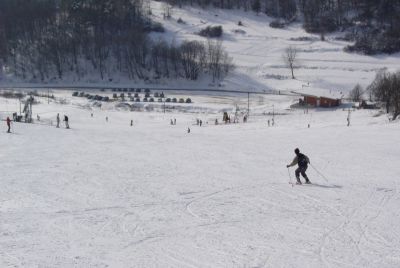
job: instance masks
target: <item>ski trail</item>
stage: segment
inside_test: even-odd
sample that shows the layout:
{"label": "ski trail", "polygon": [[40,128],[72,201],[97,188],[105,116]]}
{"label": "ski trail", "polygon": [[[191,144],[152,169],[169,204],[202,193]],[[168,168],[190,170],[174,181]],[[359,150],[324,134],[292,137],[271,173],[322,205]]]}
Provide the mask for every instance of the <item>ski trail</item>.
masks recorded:
{"label": "ski trail", "polygon": [[201,217],[192,211],[191,206],[195,203],[202,200],[206,199],[221,193],[231,190],[231,188],[225,188],[227,189],[220,190],[203,196],[196,198],[193,200],[187,203],[185,207],[186,211],[191,215],[196,218],[201,219],[202,219]]}

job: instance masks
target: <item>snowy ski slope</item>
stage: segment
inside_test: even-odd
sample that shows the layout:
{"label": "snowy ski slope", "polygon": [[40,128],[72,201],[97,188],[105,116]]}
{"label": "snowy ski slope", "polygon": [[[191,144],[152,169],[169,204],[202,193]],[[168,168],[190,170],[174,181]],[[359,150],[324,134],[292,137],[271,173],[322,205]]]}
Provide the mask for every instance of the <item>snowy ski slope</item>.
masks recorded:
{"label": "snowy ski slope", "polygon": [[[45,124],[13,124],[13,134],[6,134],[5,122],[1,125],[0,142],[1,175],[0,180],[0,267],[325,267],[400,267],[400,217],[399,158],[400,128],[398,122],[389,123],[385,115],[377,116],[377,111],[356,111],[352,113],[352,127],[346,127],[347,112],[340,109],[330,111],[312,110],[307,115],[301,110],[276,109],[281,115],[275,117],[276,126],[268,128],[267,121],[272,116],[263,116],[263,103],[253,107],[260,112],[250,118],[248,124],[213,125],[215,118],[221,119],[220,111],[231,106],[226,98],[219,102],[217,97],[193,97],[195,104],[188,105],[187,112],[174,113],[146,112],[127,112],[107,105],[101,109],[91,107],[84,99],[69,97],[71,92],[55,92],[57,98],[66,98],[66,105],[41,99],[39,104],[34,106],[34,115],[39,114],[43,123],[55,120],[56,113],[69,114],[71,129],[56,128]],[[308,155],[313,165],[323,176],[310,166],[307,173],[314,184],[292,187],[286,165],[293,159],[296,146]],[[18,108],[18,101],[0,99],[0,110],[5,114]],[[283,96],[273,102],[287,108],[292,100]],[[191,113],[191,106],[207,107],[208,102],[209,112]],[[196,117],[206,122],[203,127],[194,126]],[[177,119],[176,127],[169,124],[171,117]],[[130,120],[134,120],[134,127],[129,127]]]}

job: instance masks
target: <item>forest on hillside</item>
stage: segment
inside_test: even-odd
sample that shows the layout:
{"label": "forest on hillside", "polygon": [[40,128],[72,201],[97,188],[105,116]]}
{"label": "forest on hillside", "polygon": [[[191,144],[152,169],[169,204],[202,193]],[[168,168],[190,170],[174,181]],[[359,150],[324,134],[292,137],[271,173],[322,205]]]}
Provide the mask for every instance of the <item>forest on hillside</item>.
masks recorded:
{"label": "forest on hillside", "polygon": [[[117,77],[125,77],[132,80],[156,80],[162,78],[179,78],[196,80],[203,75],[207,75],[215,82],[226,76],[233,67],[232,61],[217,37],[206,42],[188,41],[178,44],[160,39],[156,40],[149,38],[149,32],[164,32],[163,24],[152,22],[150,0],[0,0],[0,75],[5,72],[28,81],[48,81],[61,80],[67,77],[77,81],[95,76],[93,79],[112,80]],[[230,9],[239,8],[251,12],[264,13],[275,18],[270,27],[282,27],[294,21],[302,21],[306,31],[323,35],[328,32],[345,31],[344,40],[353,41],[353,45],[346,47],[347,52],[358,52],[369,54],[400,52],[400,0],[164,0],[166,13],[175,6],[194,5],[206,8],[216,7]],[[205,36],[221,36],[223,29],[217,28],[206,29]]]}
{"label": "forest on hillside", "polygon": [[104,80],[112,81],[114,76],[125,77],[130,79],[151,80],[162,78],[182,78],[196,81],[202,74],[208,74],[213,81],[223,78],[232,67],[231,60],[223,48],[220,41],[210,39],[208,42],[186,41],[180,44],[168,43],[164,40],[151,40],[148,35],[151,31],[164,32],[162,24],[152,22],[149,15],[151,13],[148,1],[132,0],[0,0],[0,76],[3,69],[27,81],[44,81],[61,80],[67,76],[79,80],[94,75]]}

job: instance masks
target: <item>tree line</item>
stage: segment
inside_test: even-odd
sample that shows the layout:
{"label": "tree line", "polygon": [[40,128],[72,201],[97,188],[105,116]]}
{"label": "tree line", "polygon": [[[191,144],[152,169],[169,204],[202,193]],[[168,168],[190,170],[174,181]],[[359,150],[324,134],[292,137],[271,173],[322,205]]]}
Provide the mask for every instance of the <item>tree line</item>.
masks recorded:
{"label": "tree line", "polygon": [[377,73],[375,78],[373,82],[364,90],[362,86],[358,84],[349,92],[349,100],[356,102],[360,102],[365,100],[365,95],[369,95],[369,100],[372,101],[374,100],[382,104],[387,114],[392,113],[392,120],[395,120],[400,114],[400,71],[394,72],[387,72],[384,68]]}
{"label": "tree line", "polygon": [[162,25],[152,22],[148,15],[150,14],[149,5],[145,0],[35,0],[31,1],[19,0],[0,0],[0,76],[2,70],[27,80],[44,81],[63,79],[67,77],[79,80],[95,75],[103,80],[111,80],[116,76],[146,80],[162,78],[181,78],[196,80],[201,74],[210,74],[214,81],[222,78],[232,69],[233,65],[231,60],[219,41],[200,42],[196,41],[185,41],[179,44],[173,42],[169,43],[162,39],[154,40],[148,36],[151,31],[164,31]]}

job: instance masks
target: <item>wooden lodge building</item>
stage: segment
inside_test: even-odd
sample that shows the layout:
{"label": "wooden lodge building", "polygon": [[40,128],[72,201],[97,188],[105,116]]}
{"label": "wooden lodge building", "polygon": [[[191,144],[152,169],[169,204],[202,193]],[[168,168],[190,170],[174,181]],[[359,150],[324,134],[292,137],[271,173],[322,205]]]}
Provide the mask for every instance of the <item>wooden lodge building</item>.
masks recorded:
{"label": "wooden lodge building", "polygon": [[320,97],[312,95],[308,95],[302,94],[303,99],[299,99],[299,104],[302,106],[309,105],[307,106],[319,107],[328,108],[333,107],[337,107],[341,105],[341,99],[338,99],[326,97]]}

